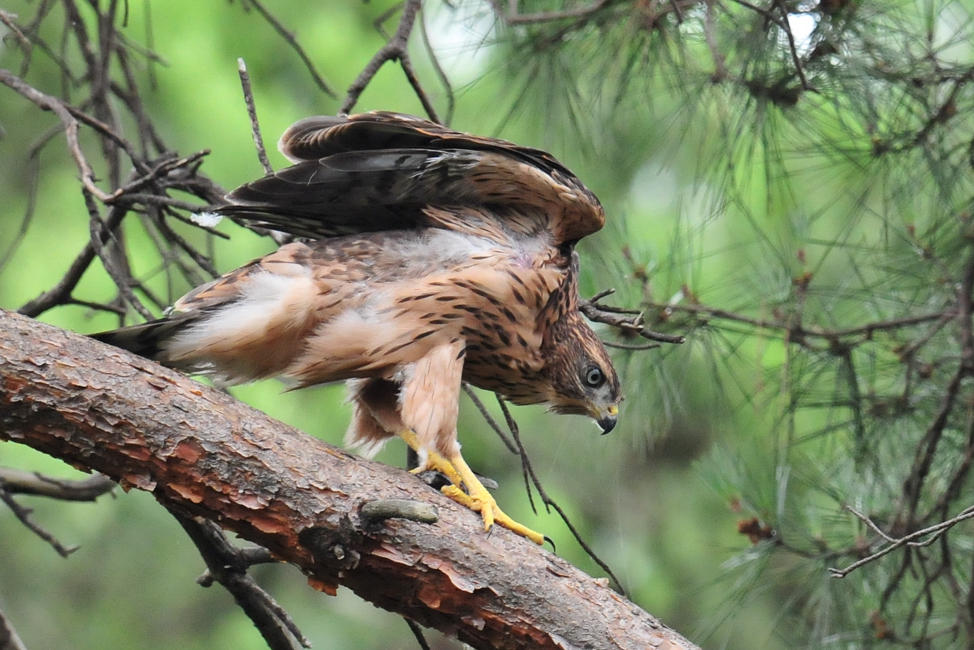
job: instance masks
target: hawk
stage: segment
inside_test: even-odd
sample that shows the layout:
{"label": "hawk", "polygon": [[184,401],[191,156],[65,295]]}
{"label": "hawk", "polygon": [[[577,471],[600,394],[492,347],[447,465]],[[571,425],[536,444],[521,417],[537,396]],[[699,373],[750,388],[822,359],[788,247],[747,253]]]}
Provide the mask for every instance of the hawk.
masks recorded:
{"label": "hawk", "polygon": [[188,293],[160,320],[95,335],[99,339],[186,372],[206,374],[227,385],[278,376],[296,388],[344,380],[355,411],[347,434],[348,443],[374,449],[397,435],[419,454],[419,470],[436,469],[450,480],[442,492],[482,515],[486,531],[496,523],[541,544],[544,537],[507,517],[464,460],[457,439],[458,404],[462,381],[493,392],[516,404],[547,404],[555,412],[590,416],[606,432],[614,427],[621,398],[619,380],[603,344],[579,313],[577,240],[602,228],[605,218],[600,202],[572,173],[548,153],[501,140],[464,134],[413,116],[381,111],[351,116],[306,118],[288,128],[278,146],[294,165],[233,190],[217,212],[238,221],[288,233],[301,238]]}

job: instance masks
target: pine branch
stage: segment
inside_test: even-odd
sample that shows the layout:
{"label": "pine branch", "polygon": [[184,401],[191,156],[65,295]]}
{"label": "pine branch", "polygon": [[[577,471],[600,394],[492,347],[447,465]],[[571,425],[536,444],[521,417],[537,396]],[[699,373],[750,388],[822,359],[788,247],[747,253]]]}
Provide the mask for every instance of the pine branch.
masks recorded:
{"label": "pine branch", "polygon": [[[475,648],[562,648],[567,647],[692,649],[696,647],[623,598],[550,553],[503,529],[484,535],[480,518],[401,470],[356,457],[273,420],[222,393],[148,361],[83,337],[7,312],[0,312],[0,363],[5,371],[0,401],[1,436],[116,479],[125,487],[150,491],[168,508],[187,516],[209,519],[302,569],[316,588],[331,594],[342,584],[376,605],[401,614],[424,625],[448,631]],[[435,525],[401,518],[375,520],[362,517],[361,506],[378,499],[405,498],[435,505],[440,519]]]}

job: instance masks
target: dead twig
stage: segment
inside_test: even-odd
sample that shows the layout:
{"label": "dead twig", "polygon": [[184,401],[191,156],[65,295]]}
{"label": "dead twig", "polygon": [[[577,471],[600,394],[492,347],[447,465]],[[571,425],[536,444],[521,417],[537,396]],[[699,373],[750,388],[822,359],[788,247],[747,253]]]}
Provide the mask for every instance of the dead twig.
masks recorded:
{"label": "dead twig", "polygon": [[800,80],[802,89],[814,91],[815,89],[809,84],[804,71],[801,59],[798,53],[794,36],[789,19],[789,11],[783,0],[775,0],[775,4],[778,8],[782,15],[782,19],[779,25],[786,34],[789,45],[789,49],[796,72]]}
{"label": "dead twig", "polygon": [[42,92],[26,83],[6,69],[0,69],[0,82],[7,86],[33,103],[43,110],[53,111],[63,125],[69,150],[81,175],[81,180],[86,190],[103,202],[111,201],[112,195],[104,193],[96,184],[94,173],[81,148],[78,136],[78,121],[71,113],[63,102],[55,97]]}
{"label": "dead twig", "polygon": [[270,164],[264,144],[258,121],[255,103],[252,91],[249,74],[247,70],[246,64],[243,58],[238,58],[238,71],[241,83],[246,106],[252,129],[252,133],[256,148],[258,157],[265,174],[269,175],[273,173],[273,169]]}
{"label": "dead twig", "polygon": [[4,614],[0,608],[0,646],[5,650],[27,650],[15,629]]}
{"label": "dead twig", "polygon": [[[846,508],[880,535],[889,545],[874,553],[850,565],[844,569],[828,568],[830,575],[835,578],[843,578],[859,568],[876,560],[905,545],[916,547],[928,546],[934,542],[948,530],[959,523],[968,519],[974,518],[974,506],[970,506],[953,518],[922,529],[897,539],[892,538],[881,530],[863,514],[850,507]],[[932,536],[921,542],[914,541],[928,535]]]}
{"label": "dead twig", "polygon": [[33,520],[31,516],[33,510],[20,505],[4,487],[0,485],[0,501],[7,505],[18,520],[33,533],[51,546],[60,556],[65,558],[78,549],[78,546],[67,547],[57,540],[54,536]]}
{"label": "dead twig", "polygon": [[430,41],[424,15],[420,20],[420,33],[426,50],[435,73],[443,86],[446,95],[447,105],[447,109],[443,124],[449,126],[452,122],[455,110],[456,99],[452,84],[446,73],[442,67]]}
{"label": "dead twig", "polygon": [[[577,542],[587,555],[608,575],[621,595],[628,598],[627,593],[621,582],[606,562],[603,561],[587,543],[572,523],[567,514],[554,499],[548,496],[535,472],[520,438],[519,427],[510,412],[505,401],[498,395],[497,400],[503,412],[509,430],[518,450],[527,481],[528,476],[546,508],[555,510],[563,521]],[[531,493],[529,484],[527,491],[530,499]],[[534,509],[533,499],[531,504]]]}
{"label": "dead twig", "polygon": [[518,14],[515,7],[514,12],[505,12],[497,0],[492,0],[492,4],[498,16],[508,25],[518,25],[542,23],[570,19],[585,19],[607,6],[613,0],[600,0],[592,5],[568,10],[544,12],[529,14]]}
{"label": "dead twig", "polygon": [[579,311],[590,320],[616,327],[628,333],[637,335],[653,341],[677,344],[685,343],[685,337],[678,335],[673,335],[651,331],[644,326],[642,312],[640,311],[602,305],[598,302],[603,298],[614,293],[616,289],[608,289],[600,292],[588,300],[579,300]]}
{"label": "dead twig", "polygon": [[[90,238],[85,247],[76,258],[60,281],[53,287],[22,306],[17,312],[23,315],[34,317],[68,300],[83,275],[97,255],[94,241]],[[118,227],[128,210],[113,205],[98,234],[99,241],[103,243],[108,240],[112,231]]]}
{"label": "dead twig", "polygon": [[363,92],[382,66],[389,61],[398,61],[402,67],[403,71],[431,120],[440,122],[438,115],[415,74],[408,52],[408,42],[423,0],[406,0],[403,6],[398,26],[391,39],[373,57],[350,86],[339,112],[346,116],[354,107]]}
{"label": "dead twig", "polygon": [[265,563],[275,561],[268,550],[260,547],[240,549],[232,545],[216,524],[200,517],[187,516],[170,507],[170,511],[196,546],[207,567],[207,571],[196,581],[202,586],[209,587],[216,581],[229,591],[237,603],[254,624],[271,650],[294,650],[298,648],[310,648],[311,644],[284,609],[248,574],[249,567],[257,563]]}
{"label": "dead twig", "polygon": [[112,491],[116,484],[103,475],[95,475],[85,480],[70,480],[51,477],[39,473],[0,467],[0,487],[11,495],[18,494],[40,496],[69,501],[94,501],[100,496]]}
{"label": "dead twig", "polygon": [[313,62],[298,42],[294,34],[286,29],[258,0],[241,0],[244,7],[248,4],[254,8],[261,16],[288,44],[297,54],[319,88],[327,95],[333,99],[338,99],[338,95],[330,87],[318,72]]}

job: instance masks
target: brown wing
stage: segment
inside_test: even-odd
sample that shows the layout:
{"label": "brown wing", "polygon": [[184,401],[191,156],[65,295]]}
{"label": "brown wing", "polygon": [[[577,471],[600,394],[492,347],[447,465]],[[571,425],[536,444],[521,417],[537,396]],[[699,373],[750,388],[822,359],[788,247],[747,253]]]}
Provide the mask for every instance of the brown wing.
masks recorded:
{"label": "brown wing", "polygon": [[288,128],[279,145],[284,154],[298,163],[234,190],[226,197],[232,204],[218,209],[222,214],[304,237],[321,238],[357,233],[419,228],[431,225],[445,226],[428,215],[428,208],[489,206],[501,217],[516,215],[506,226],[513,231],[533,235],[549,232],[554,244],[572,243],[604,226],[604,212],[597,198],[566,168],[548,153],[499,140],[461,133],[413,116],[382,112],[347,117],[311,117]]}

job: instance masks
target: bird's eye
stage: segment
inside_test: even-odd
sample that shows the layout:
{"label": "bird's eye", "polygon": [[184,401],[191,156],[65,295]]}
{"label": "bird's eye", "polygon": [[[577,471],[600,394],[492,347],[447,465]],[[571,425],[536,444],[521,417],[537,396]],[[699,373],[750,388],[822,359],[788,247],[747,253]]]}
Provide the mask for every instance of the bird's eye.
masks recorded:
{"label": "bird's eye", "polygon": [[584,376],[584,381],[589,387],[596,388],[602,385],[605,381],[605,376],[599,367],[592,366],[585,371]]}

